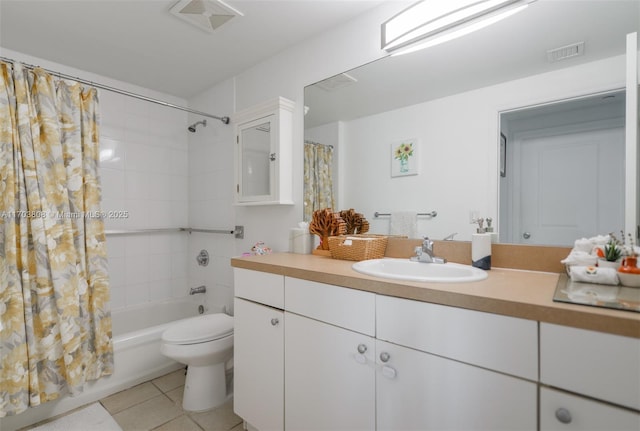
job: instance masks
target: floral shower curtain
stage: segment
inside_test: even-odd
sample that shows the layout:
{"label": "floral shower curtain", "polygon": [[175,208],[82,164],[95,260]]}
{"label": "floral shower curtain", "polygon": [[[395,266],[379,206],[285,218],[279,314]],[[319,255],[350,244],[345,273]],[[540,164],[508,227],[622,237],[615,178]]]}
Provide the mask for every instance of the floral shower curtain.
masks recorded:
{"label": "floral shower curtain", "polygon": [[315,210],[326,208],[334,208],[333,181],[332,174],[333,152],[333,146],[310,143],[304,143],[304,221],[310,221]]}
{"label": "floral shower curtain", "polygon": [[55,82],[53,77],[41,69],[28,70],[17,63],[13,65],[0,62],[0,417],[12,415],[67,394],[76,394],[82,391],[84,383],[113,373],[113,359],[105,235],[100,209],[98,105],[97,90],[84,89],[77,83],[70,85],[62,81]]}

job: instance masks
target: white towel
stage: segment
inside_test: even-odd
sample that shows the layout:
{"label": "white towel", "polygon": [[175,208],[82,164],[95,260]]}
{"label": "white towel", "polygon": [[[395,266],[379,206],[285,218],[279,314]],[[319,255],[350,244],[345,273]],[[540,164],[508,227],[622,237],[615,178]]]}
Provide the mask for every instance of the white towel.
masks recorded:
{"label": "white towel", "polygon": [[574,265],[585,266],[595,266],[599,257],[583,251],[575,251],[575,248],[567,257],[560,262],[570,266]]}
{"label": "white towel", "polygon": [[583,282],[600,284],[615,285],[620,284],[616,270],[612,268],[603,268],[591,266],[572,266],[570,269],[570,276],[573,281],[579,282]]}
{"label": "white towel", "polygon": [[392,212],[390,218],[390,235],[399,235],[406,236],[409,238],[417,238],[417,211],[398,211],[396,212]]}

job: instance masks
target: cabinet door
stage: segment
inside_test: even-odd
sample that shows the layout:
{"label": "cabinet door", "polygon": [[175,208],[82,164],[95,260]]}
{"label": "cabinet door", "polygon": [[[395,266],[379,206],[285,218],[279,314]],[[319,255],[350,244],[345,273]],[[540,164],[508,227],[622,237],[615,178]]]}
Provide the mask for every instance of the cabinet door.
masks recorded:
{"label": "cabinet door", "polygon": [[599,431],[603,430],[616,431],[640,430],[640,414],[635,412],[563,392],[542,387],[540,393],[540,431],[557,430],[590,430]]}
{"label": "cabinet door", "polygon": [[234,411],[247,422],[261,431],[274,431],[284,429],[284,316],[282,311],[241,299],[234,298]]}
{"label": "cabinet door", "polygon": [[271,115],[238,126],[239,164],[238,201],[273,201],[276,152],[275,147],[277,145],[273,128],[275,115]]}
{"label": "cabinet door", "polygon": [[285,378],[285,429],[294,431],[309,430],[339,430],[343,431],[375,429],[375,383],[374,358],[374,338],[286,312],[285,343],[285,360],[287,367]]}
{"label": "cabinet door", "polygon": [[376,350],[378,367],[376,391],[377,430],[401,431],[426,430],[535,430],[537,425],[537,389],[534,383],[426,353],[376,340]]}

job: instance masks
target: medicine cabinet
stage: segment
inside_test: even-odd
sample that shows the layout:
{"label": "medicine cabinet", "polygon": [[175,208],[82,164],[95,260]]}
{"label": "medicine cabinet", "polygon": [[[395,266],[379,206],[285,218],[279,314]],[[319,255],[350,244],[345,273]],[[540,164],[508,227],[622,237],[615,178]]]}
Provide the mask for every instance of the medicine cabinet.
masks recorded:
{"label": "medicine cabinet", "polygon": [[236,194],[235,205],[288,205],[293,204],[292,193],[292,146],[293,136],[292,123],[294,103],[282,96],[237,112],[233,118],[236,139],[235,160]]}

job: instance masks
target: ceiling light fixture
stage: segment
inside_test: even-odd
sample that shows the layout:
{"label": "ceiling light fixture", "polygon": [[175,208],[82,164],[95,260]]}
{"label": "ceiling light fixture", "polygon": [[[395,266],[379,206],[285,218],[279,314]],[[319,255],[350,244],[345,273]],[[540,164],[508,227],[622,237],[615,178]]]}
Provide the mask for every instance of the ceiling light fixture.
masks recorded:
{"label": "ceiling light fixture", "polygon": [[[412,52],[445,42],[475,31],[499,21],[524,9],[535,0],[422,0],[396,15],[382,24],[382,49],[397,55]],[[413,45],[418,42],[423,42],[418,45]]]}

